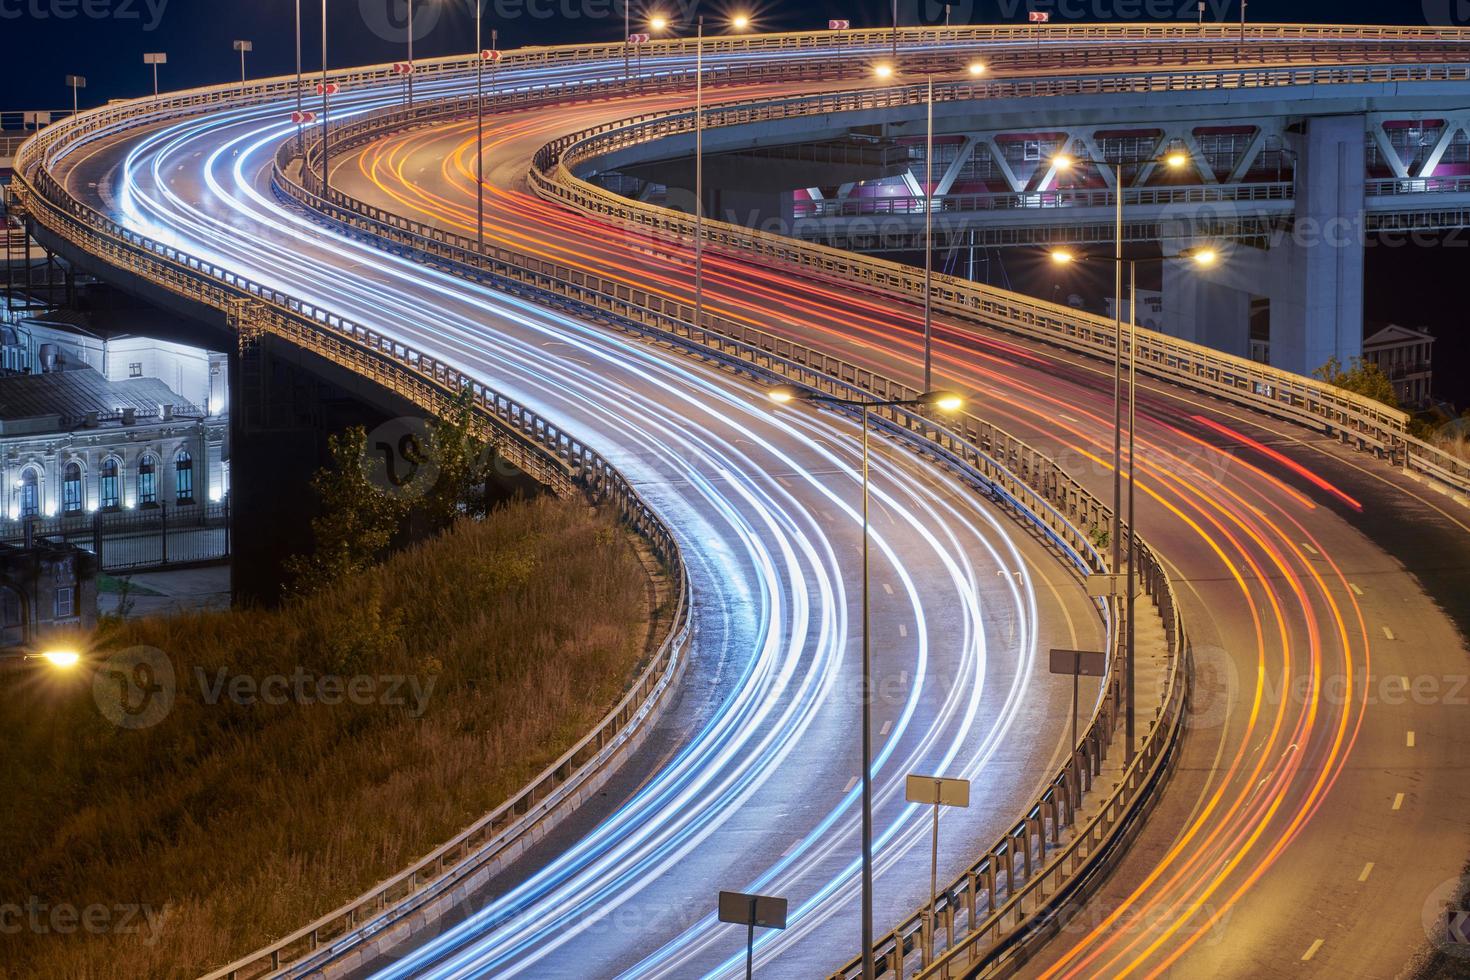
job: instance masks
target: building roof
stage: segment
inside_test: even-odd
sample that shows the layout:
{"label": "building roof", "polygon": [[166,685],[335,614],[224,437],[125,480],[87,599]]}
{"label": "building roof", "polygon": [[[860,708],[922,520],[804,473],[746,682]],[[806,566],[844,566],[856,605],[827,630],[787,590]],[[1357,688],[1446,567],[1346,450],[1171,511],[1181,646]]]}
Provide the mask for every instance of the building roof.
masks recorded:
{"label": "building roof", "polygon": [[1378,347],[1407,342],[1428,341],[1432,342],[1435,338],[1429,331],[1421,328],[1412,328],[1390,323],[1366,338],[1363,343],[1365,351]]}
{"label": "building roof", "polygon": [[63,428],[81,423],[93,412],[103,419],[119,416],[123,409],[132,408],[138,417],[158,416],[162,405],[172,405],[179,415],[188,416],[201,413],[159,379],[143,378],[120,382],[111,382],[93,368],[84,366],[64,371],[0,377],[0,422],[59,415]]}

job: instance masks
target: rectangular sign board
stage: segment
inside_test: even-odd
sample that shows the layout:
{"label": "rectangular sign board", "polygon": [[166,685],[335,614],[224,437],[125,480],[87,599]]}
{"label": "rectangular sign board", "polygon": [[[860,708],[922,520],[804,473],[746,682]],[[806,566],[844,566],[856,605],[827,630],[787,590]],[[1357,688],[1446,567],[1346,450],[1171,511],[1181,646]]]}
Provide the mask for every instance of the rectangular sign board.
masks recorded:
{"label": "rectangular sign board", "polygon": [[970,781],[961,779],[909,774],[906,778],[906,798],[908,802],[931,805],[935,804],[965,808],[969,806],[970,798]]}
{"label": "rectangular sign board", "polygon": [[720,891],[718,903],[718,919],[723,922],[748,926],[753,925],[763,928],[785,929],[787,921],[787,899],[726,891]]}
{"label": "rectangular sign board", "polygon": [[1106,653],[1097,651],[1080,651],[1057,649],[1050,650],[1049,669],[1051,673],[1056,674],[1096,677],[1105,676],[1107,667]]}

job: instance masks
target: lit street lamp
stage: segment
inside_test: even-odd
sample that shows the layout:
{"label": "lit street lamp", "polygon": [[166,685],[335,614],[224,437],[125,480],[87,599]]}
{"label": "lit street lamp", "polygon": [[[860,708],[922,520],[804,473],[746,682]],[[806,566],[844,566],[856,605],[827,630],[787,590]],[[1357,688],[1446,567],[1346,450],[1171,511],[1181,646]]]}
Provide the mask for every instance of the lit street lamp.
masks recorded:
{"label": "lit street lamp", "polygon": [[861,774],[862,796],[862,967],[864,980],[873,980],[875,973],[873,953],[873,890],[872,725],[871,687],[872,677],[869,544],[870,455],[869,438],[871,409],[885,407],[930,407],[946,413],[956,412],[964,406],[965,399],[954,392],[931,390],[911,399],[845,399],[787,385],[779,385],[769,389],[768,396],[779,404],[801,401],[841,408],[857,408],[861,410],[862,554],[862,764]]}
{"label": "lit street lamp", "polygon": [[[1115,356],[1113,482],[1114,508],[1111,535],[1111,573],[1117,575],[1120,559],[1122,513],[1121,482],[1123,450],[1121,438],[1122,422],[1121,361],[1122,271],[1125,264],[1128,270],[1129,305],[1128,430],[1127,455],[1128,462],[1127,535],[1125,672],[1126,705],[1125,709],[1126,761],[1131,763],[1135,750],[1135,704],[1134,609],[1136,594],[1134,575],[1134,519],[1135,479],[1134,464],[1136,415],[1137,342],[1136,269],[1139,261],[1162,261],[1164,257],[1130,258],[1122,256],[1121,219],[1122,182],[1115,188],[1119,204],[1118,237],[1114,259],[1118,288],[1114,300],[1115,326]],[[1220,252],[1207,244],[1183,250],[1178,257],[1188,259],[1201,268],[1212,268],[1220,262]],[[1053,264],[1068,265],[1087,259],[1064,247],[1049,252]],[[1189,161],[1184,155],[1172,155],[1165,160],[1176,169]]]}
{"label": "lit street lamp", "polygon": [[[934,189],[932,164],[934,136],[933,110],[934,104],[934,76],[931,72],[926,79],[926,134],[924,196],[925,229],[924,234],[924,367],[922,388],[928,391],[932,386],[932,325],[933,233]],[[889,79],[895,74],[892,64],[881,63],[874,67],[874,75],[881,80]],[[973,61],[966,67],[970,77],[979,77],[987,69],[983,62]]]}

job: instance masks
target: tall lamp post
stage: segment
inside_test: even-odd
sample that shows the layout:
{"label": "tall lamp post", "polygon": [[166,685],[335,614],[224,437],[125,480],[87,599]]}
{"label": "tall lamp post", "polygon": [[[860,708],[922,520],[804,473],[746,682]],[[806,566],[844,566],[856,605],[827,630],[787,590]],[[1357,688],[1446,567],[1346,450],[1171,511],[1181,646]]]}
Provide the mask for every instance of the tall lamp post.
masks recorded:
{"label": "tall lamp post", "polygon": [[[934,102],[934,76],[932,72],[926,76],[926,138],[924,196],[925,227],[924,236],[924,357],[923,390],[932,389],[932,329],[933,325],[932,304],[934,184],[932,167],[934,136],[933,112]],[[875,77],[884,81],[893,77],[896,68],[890,64],[878,64],[874,70]],[[972,60],[966,68],[971,78],[979,78],[986,70],[986,64]]]}
{"label": "tall lamp post", "polygon": [[[1136,596],[1134,569],[1135,440],[1136,418],[1137,348],[1136,271],[1140,261],[1162,261],[1163,257],[1144,259],[1123,257],[1120,240],[1115,258],[1116,280],[1121,283],[1123,266],[1127,265],[1129,289],[1129,361],[1127,386],[1128,420],[1127,454],[1128,466],[1126,578],[1125,597],[1125,702],[1126,762],[1131,762],[1135,753],[1135,634],[1134,611]],[[1114,490],[1111,573],[1117,574],[1120,558],[1122,509],[1121,493],[1122,451],[1121,434],[1122,416],[1117,381],[1121,380],[1121,330],[1115,336]],[[1200,268],[1212,268],[1220,262],[1220,253],[1211,246],[1199,246],[1181,251],[1178,257],[1187,258]],[[1053,262],[1062,265],[1070,264],[1083,258],[1066,249],[1056,249],[1049,252]],[[1114,301],[1116,320],[1121,317],[1122,295],[1121,288]]]}
{"label": "tall lamp post", "polygon": [[486,61],[490,61],[492,73],[491,88],[493,93],[495,86],[495,70],[500,58],[498,46],[498,29],[491,29],[491,48],[487,50],[481,49],[481,18],[484,0],[473,0],[476,4],[476,37],[477,59],[476,87],[477,125],[476,160],[477,210],[477,244],[482,250],[484,243],[484,112],[483,68]]}
{"label": "tall lamp post", "polygon": [[872,679],[869,540],[870,458],[869,434],[871,410],[883,407],[930,407],[949,414],[961,409],[966,401],[961,395],[946,391],[928,391],[914,398],[882,400],[841,398],[787,385],[778,385],[768,391],[770,398],[781,405],[799,401],[839,408],[858,408],[861,414],[862,550],[862,761],[861,765],[862,807],[861,827],[862,867],[861,909],[862,919],[862,967],[864,980],[873,980],[875,973],[873,950],[873,884],[872,729],[871,683]]}

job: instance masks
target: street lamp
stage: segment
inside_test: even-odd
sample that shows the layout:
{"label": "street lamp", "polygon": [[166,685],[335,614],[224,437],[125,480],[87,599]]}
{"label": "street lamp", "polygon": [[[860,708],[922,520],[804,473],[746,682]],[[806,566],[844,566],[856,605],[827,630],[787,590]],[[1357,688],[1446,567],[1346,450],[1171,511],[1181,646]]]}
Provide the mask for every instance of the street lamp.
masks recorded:
{"label": "street lamp", "polygon": [[[1126,582],[1125,648],[1126,700],[1125,716],[1126,744],[1126,762],[1131,762],[1135,752],[1135,703],[1134,610],[1136,595],[1134,576],[1134,538],[1136,390],[1137,362],[1136,268],[1140,261],[1162,261],[1162,257],[1141,260],[1122,256],[1121,219],[1114,263],[1118,288],[1114,301],[1115,325],[1115,360],[1113,481],[1114,499],[1110,571],[1116,576],[1120,560],[1122,505],[1121,494],[1122,453],[1121,362],[1122,269],[1126,263],[1128,270],[1129,320],[1128,435],[1127,450],[1128,468]],[[1178,257],[1188,259],[1201,268],[1213,268],[1220,263],[1220,253],[1215,247],[1204,245],[1182,250]],[[1068,265],[1086,259],[1065,247],[1049,251],[1052,262],[1058,265]],[[1119,183],[1116,195],[1121,203],[1122,189]]]}
{"label": "street lamp", "polygon": [[81,658],[78,652],[68,649],[56,649],[42,652],[40,657],[53,667],[64,670],[71,669],[79,663]]}
{"label": "street lamp", "polygon": [[653,14],[649,20],[648,25],[652,33],[661,33],[667,29],[669,22],[667,17],[661,14]]}
{"label": "street lamp", "polygon": [[734,15],[729,22],[732,29],[738,32],[747,30],[750,26],[751,20],[749,16],[743,13]]}
{"label": "street lamp", "polygon": [[769,397],[780,405],[800,401],[840,408],[858,408],[861,412],[862,453],[861,460],[863,544],[862,549],[862,766],[862,966],[864,980],[873,980],[875,973],[873,953],[873,902],[872,719],[871,692],[872,678],[869,543],[870,452],[869,443],[870,416],[872,409],[886,407],[930,407],[946,413],[956,412],[966,404],[964,397],[951,391],[929,390],[913,398],[880,400],[840,398],[789,385],[778,385],[768,390]]}
{"label": "street lamp", "polygon": [[[928,391],[932,386],[932,337],[933,315],[932,305],[934,188],[932,167],[934,135],[933,109],[934,105],[934,75],[930,72],[926,77],[926,126],[924,200],[925,227],[924,234],[924,366],[922,388]],[[894,73],[893,65],[882,63],[874,67],[875,77],[888,80]],[[987,67],[977,60],[966,67],[972,78],[983,74]]]}
{"label": "street lamp", "polygon": [[477,224],[477,244],[482,250],[484,245],[484,108],[483,69],[486,61],[490,60],[492,71],[492,94],[495,86],[494,70],[500,58],[498,47],[498,29],[491,29],[491,47],[488,51],[482,48],[482,20],[484,0],[471,0],[475,6],[476,88],[477,141],[476,146]]}

